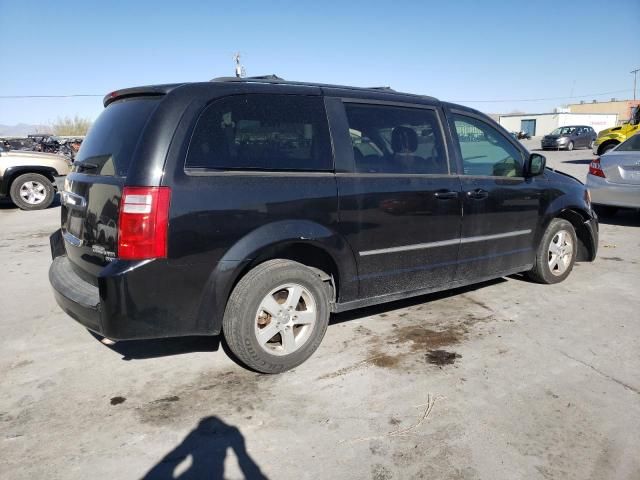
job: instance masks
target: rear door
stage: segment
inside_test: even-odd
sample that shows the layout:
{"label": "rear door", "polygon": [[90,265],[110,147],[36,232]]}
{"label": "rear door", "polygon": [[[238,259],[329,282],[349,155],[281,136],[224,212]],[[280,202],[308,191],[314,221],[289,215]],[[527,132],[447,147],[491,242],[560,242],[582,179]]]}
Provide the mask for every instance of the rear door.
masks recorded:
{"label": "rear door", "polygon": [[453,280],[458,253],[461,213],[460,182],[456,174],[451,174],[440,111],[437,107],[333,98],[326,101],[333,103],[332,134],[336,151],[336,172],[339,196],[339,229],[350,245],[357,260],[360,297],[369,297],[433,287]]}
{"label": "rear door", "polygon": [[134,158],[145,126],[160,102],[159,97],[140,97],[113,102],[107,107],[95,122],[77,154],[72,171],[67,177],[64,190],[61,195],[62,209],[62,232],[68,257],[77,268],[77,272],[93,283],[101,268],[117,256],[118,216],[121,193]]}
{"label": "rear door", "polygon": [[454,136],[459,164],[463,203],[463,214],[459,263],[456,278],[462,280],[479,279],[530,264],[533,258],[533,240],[538,223],[542,193],[546,181],[543,177],[527,178],[523,176],[525,153],[510,139],[481,116],[466,111],[448,110],[448,117]]}

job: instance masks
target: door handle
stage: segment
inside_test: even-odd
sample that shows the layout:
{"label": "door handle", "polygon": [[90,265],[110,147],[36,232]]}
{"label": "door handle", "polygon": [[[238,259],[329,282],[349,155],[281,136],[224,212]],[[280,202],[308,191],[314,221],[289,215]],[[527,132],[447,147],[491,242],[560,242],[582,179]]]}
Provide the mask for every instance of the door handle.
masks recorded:
{"label": "door handle", "polygon": [[474,190],[467,192],[467,196],[472,199],[484,199],[488,197],[489,193],[489,192],[483,189],[479,188]]}
{"label": "door handle", "polygon": [[459,196],[457,191],[447,190],[442,190],[434,193],[434,196],[438,199],[455,199]]}

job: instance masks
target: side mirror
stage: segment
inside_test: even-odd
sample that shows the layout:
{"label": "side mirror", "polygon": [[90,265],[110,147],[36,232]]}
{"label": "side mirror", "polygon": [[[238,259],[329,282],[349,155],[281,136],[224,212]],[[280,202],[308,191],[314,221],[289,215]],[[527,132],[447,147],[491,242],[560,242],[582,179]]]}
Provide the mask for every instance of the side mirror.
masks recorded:
{"label": "side mirror", "polygon": [[527,160],[526,165],[527,176],[531,177],[536,176],[543,174],[546,164],[546,158],[541,155],[536,153],[532,153]]}

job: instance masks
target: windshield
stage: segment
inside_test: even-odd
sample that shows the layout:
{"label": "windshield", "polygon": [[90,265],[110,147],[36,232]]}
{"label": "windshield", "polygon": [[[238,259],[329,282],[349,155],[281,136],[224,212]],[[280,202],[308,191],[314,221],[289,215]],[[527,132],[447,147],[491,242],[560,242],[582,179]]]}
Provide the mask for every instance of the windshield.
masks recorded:
{"label": "windshield", "polygon": [[558,136],[571,134],[575,131],[575,127],[560,127],[558,128],[557,128],[551,132],[551,135],[558,135]]}
{"label": "windshield", "polygon": [[158,104],[158,97],[133,98],[133,99],[117,101],[107,107],[101,114],[91,128],[78,153],[75,161],[76,169],[84,173],[111,176],[126,176],[136,147],[141,134],[152,112]]}

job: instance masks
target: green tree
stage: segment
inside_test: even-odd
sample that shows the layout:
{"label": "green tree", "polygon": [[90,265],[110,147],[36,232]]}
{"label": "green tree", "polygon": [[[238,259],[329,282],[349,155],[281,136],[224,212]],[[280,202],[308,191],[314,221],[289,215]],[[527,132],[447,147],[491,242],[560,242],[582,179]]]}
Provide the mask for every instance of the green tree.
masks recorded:
{"label": "green tree", "polygon": [[54,135],[67,136],[82,136],[86,134],[90,127],[92,122],[87,118],[83,118],[76,115],[76,116],[72,118],[70,117],[58,118],[52,125]]}

